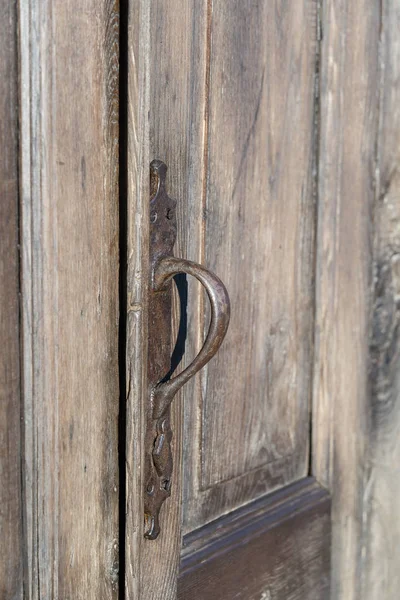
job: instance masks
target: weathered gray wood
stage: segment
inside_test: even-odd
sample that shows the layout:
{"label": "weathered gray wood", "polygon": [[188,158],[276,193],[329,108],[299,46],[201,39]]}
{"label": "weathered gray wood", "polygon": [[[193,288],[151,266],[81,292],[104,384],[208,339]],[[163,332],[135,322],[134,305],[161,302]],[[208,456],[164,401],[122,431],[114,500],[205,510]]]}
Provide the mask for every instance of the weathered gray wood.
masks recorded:
{"label": "weathered gray wood", "polygon": [[366,0],[327,0],[323,3],[320,78],[320,128],[318,206],[318,244],[316,282],[316,340],[313,411],[313,476],[331,491],[333,498],[332,563],[332,598],[346,600],[367,597],[362,593],[363,559],[363,538],[369,534],[365,526],[365,496],[368,492],[366,477],[366,448],[371,442],[368,409],[367,371],[372,254],[372,223],[371,216],[374,199],[375,171],[375,152],[377,132],[379,75],[378,70],[378,49],[380,24],[379,3]]}
{"label": "weathered gray wood", "polygon": [[27,563],[25,597],[30,600],[64,598],[85,599],[116,598],[118,594],[118,439],[117,435],[119,400],[118,359],[118,48],[119,13],[117,0],[90,0],[83,4],[75,0],[33,1],[20,3],[21,154],[22,319],[23,335],[25,539]]}
{"label": "weathered gray wood", "polygon": [[380,598],[394,600],[398,598],[400,586],[400,431],[400,342],[399,338],[400,308],[400,76],[400,3],[396,0],[386,0],[382,3],[381,58],[380,124],[377,151],[377,179],[374,217],[373,305],[370,325],[369,391],[370,431],[368,438],[364,500],[363,545],[364,554],[362,599],[369,600]]}
{"label": "weathered gray wood", "polygon": [[18,90],[17,61],[17,3],[6,0],[1,0],[0,7],[0,204],[0,406],[0,597],[15,600],[22,599],[23,591],[21,476],[21,457],[20,453],[21,437],[21,426],[19,330],[19,274],[18,231],[18,111],[17,94]]}
{"label": "weathered gray wood", "polygon": [[[267,5],[255,2],[240,20],[225,10],[223,3],[191,8],[155,4],[150,10],[137,11],[147,28],[141,50],[138,40],[131,71],[139,75],[139,93],[132,78],[131,109],[135,112],[130,125],[132,160],[135,160],[135,182],[131,184],[132,215],[129,258],[135,259],[131,288],[136,290],[127,311],[132,313],[129,400],[132,418],[138,414],[137,401],[144,397],[143,361],[138,368],[134,356],[145,357],[145,287],[138,291],[146,268],[146,198],[148,198],[145,172],[155,151],[170,167],[169,189],[181,204],[179,253],[210,265],[227,281],[236,306],[241,306],[247,273],[253,269],[253,262],[241,271],[239,260],[245,260],[253,252],[256,268],[266,277],[271,311],[254,320],[253,341],[262,333],[258,329],[286,306],[290,313],[299,297],[294,282],[306,282],[296,315],[306,330],[295,329],[299,345],[289,346],[282,369],[277,368],[277,397],[293,398],[287,380],[300,373],[306,377],[311,359],[313,205],[311,174],[313,117],[312,88],[316,50],[309,32],[314,31],[316,3],[297,3],[295,7],[278,2]],[[316,351],[314,364],[313,447],[312,469],[319,481],[333,492],[333,599],[372,598],[378,594],[394,595],[397,590],[395,552],[399,537],[391,516],[395,511],[396,483],[392,465],[397,465],[397,189],[398,131],[395,111],[397,101],[397,3],[383,2],[383,93],[379,99],[379,37],[381,16],[378,3],[327,0],[322,6],[318,168],[318,256],[316,269]],[[242,337],[227,340],[226,356],[212,362],[207,373],[185,388],[184,510],[186,531],[300,474],[308,444],[304,441],[302,462],[294,463],[293,471],[286,465],[278,477],[274,465],[264,468],[257,450],[263,447],[256,431],[265,431],[251,418],[251,394],[241,394],[243,411],[234,413],[236,387],[224,396],[232,381],[242,382],[241,362],[252,356],[248,371],[251,375],[258,354],[238,350]],[[174,598],[177,548],[179,539],[178,498],[166,504],[162,519],[169,534],[154,551],[141,542],[142,512],[132,518],[132,539],[127,564],[147,598]],[[197,325],[203,325],[204,303],[192,285],[198,304],[189,308],[188,352],[190,355],[203,341]],[[258,111],[252,108],[256,89],[246,62],[246,48],[251,56],[251,67],[273,79],[265,86],[268,96],[267,110],[262,97]],[[131,428],[139,435],[128,443],[128,476],[140,461],[140,425]],[[257,154],[253,148],[260,130],[270,132],[266,163],[273,173],[261,169],[261,141]],[[281,421],[287,431],[295,412],[262,414],[268,427]],[[276,262],[268,254],[258,266],[257,239],[265,237]],[[279,367],[285,349],[282,339],[272,336]],[[127,497],[132,516],[135,489],[141,493],[139,474]],[[251,11],[270,11],[275,18],[258,18],[249,26]],[[287,274],[276,238],[282,235],[282,249],[293,268]],[[294,254],[288,230],[298,232],[294,237],[304,256]],[[233,354],[236,358],[225,386],[222,374]],[[266,216],[258,212],[272,197],[277,200]],[[229,75],[235,51],[240,72]],[[247,202],[238,202],[234,173],[240,172],[237,188]],[[377,146],[379,101],[382,109],[380,139]],[[375,221],[377,228],[373,246],[372,213],[376,201]],[[279,448],[279,438],[272,435],[267,447]],[[260,53],[267,62],[258,64],[258,44],[267,44]],[[150,156],[140,147],[150,137]],[[244,223],[253,234],[244,243]],[[150,108],[150,132],[146,128],[145,116]],[[305,74],[304,90],[295,78]],[[256,282],[252,279],[247,285],[254,295]],[[300,189],[304,204],[294,202]],[[374,248],[375,283],[371,277]],[[245,259],[239,256],[242,244],[246,250]],[[265,26],[269,35],[257,34]],[[179,485],[176,465],[174,485]],[[291,97],[292,79],[297,85]],[[274,361],[266,361],[274,373]],[[203,455],[199,459],[199,447],[203,444]],[[300,363],[301,352],[309,353]],[[376,324],[370,340],[371,323]],[[235,270],[243,276],[235,280]]]}
{"label": "weathered gray wood", "polygon": [[[144,520],[142,477],[144,432],[144,401],[146,397],[147,381],[147,293],[149,258],[149,228],[148,213],[150,172],[148,118],[149,110],[150,4],[145,0],[134,0],[129,3],[127,41],[128,48],[127,113],[127,263],[127,321],[126,344],[126,519],[125,542],[125,593],[128,600],[141,600],[141,569],[146,567],[142,560]],[[156,565],[149,564],[153,568],[156,573]]]}
{"label": "weathered gray wood", "polygon": [[[313,257],[314,211],[312,180],[314,85],[316,50],[316,3],[305,1],[287,4],[257,0],[249,3],[231,2],[209,3],[207,16],[200,7],[192,31],[193,43],[190,78],[190,184],[188,202],[183,214],[183,229],[189,231],[185,256],[202,262],[222,278],[231,296],[232,316],[227,338],[218,354],[200,376],[184,390],[185,405],[184,510],[186,532],[245,502],[306,474],[308,466],[308,407],[310,387],[313,317]],[[201,295],[197,310],[192,309],[189,333],[190,356],[201,343],[206,304]]]}

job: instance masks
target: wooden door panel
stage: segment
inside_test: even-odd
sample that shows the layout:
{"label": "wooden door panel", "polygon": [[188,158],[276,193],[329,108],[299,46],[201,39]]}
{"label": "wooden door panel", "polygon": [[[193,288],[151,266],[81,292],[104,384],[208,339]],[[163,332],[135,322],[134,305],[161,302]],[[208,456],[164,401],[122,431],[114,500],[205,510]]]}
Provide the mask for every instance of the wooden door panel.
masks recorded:
{"label": "wooden door panel", "polygon": [[[191,545],[202,525],[217,526],[219,514],[261,495],[299,476],[308,447],[300,443],[300,456],[278,471],[276,459],[266,465],[262,447],[279,459],[279,440],[285,439],[288,424],[295,430],[290,414],[301,418],[310,364],[293,360],[295,353],[308,352],[314,376],[310,470],[332,494],[332,598],[376,597],[377,591],[398,598],[398,567],[393,549],[398,532],[393,517],[396,482],[396,392],[398,264],[397,255],[398,127],[397,8],[396,2],[285,0],[234,2],[219,0],[205,2],[132,0],[129,4],[130,18],[129,90],[130,222],[129,237],[130,275],[128,357],[129,377],[127,478],[130,485],[127,496],[127,585],[132,597],[175,599],[181,534],[180,501],[182,496],[186,547],[181,565],[188,564]],[[179,398],[173,408],[175,468],[172,497],[162,509],[163,530],[155,548],[142,541],[141,470],[141,398],[145,397],[146,320],[148,165],[157,156],[169,163],[169,190],[178,200],[178,253],[205,262],[225,280],[233,298],[232,330],[221,356],[184,391],[185,430],[182,444]],[[299,330],[270,344],[276,366],[292,364],[294,380],[305,386],[295,392],[273,371],[273,396],[239,380],[253,368],[265,383],[269,377],[257,367],[267,352],[258,329],[240,327],[250,321],[250,308],[256,316],[266,318],[255,325],[271,338],[266,320],[285,315],[288,329],[302,317],[305,335],[302,348]],[[179,596],[200,597],[226,575],[225,565],[207,558],[212,575],[201,567],[181,571]],[[189,361],[201,342],[205,303],[193,285],[188,307],[187,353]],[[259,267],[257,250],[264,260],[261,282],[239,266]],[[317,261],[313,272],[314,202],[318,218]],[[306,323],[315,312],[315,358]],[[277,588],[259,586],[254,598],[268,599]],[[292,404],[288,415],[277,401],[283,389]],[[254,418],[251,394],[258,403],[261,424]],[[299,224],[298,190],[306,218]],[[242,595],[238,578],[230,597]],[[312,597],[312,588],[298,588],[305,598]],[[280,577],[291,579],[282,561]],[[179,477],[182,445],[184,450],[183,475]],[[263,304],[251,303],[254,289]],[[295,257],[293,247],[310,249]],[[235,395],[237,390],[252,392],[243,398]],[[296,436],[288,439],[296,455]],[[241,560],[231,563],[240,574]],[[254,263],[246,255],[248,249],[254,253]],[[261,248],[257,235],[266,236]],[[279,539],[275,539],[271,549],[279,548]],[[238,308],[244,297],[247,310]],[[284,220],[295,227],[292,235]],[[311,568],[319,553],[304,568]],[[322,579],[327,570],[320,562]],[[276,425],[282,415],[282,430]]]}
{"label": "wooden door panel", "polygon": [[[326,599],[329,556],[329,504],[326,492],[320,491],[324,500],[308,503],[297,518],[295,494],[281,501],[284,517],[278,526],[269,512],[282,488],[307,477],[309,469],[310,409],[314,314],[315,168],[315,72],[318,61],[317,34],[317,1],[256,0],[248,3],[220,1],[195,3],[179,0],[173,3],[137,1],[129,4],[129,29],[128,192],[127,397],[127,499],[126,587],[128,597],[157,600],[215,597],[213,588],[223,574],[221,561],[207,556],[207,574],[199,564],[204,534],[220,526],[219,518],[233,519],[240,531],[247,528],[238,522],[246,505],[260,498],[258,518],[250,507],[250,520],[259,518],[262,533],[252,541],[243,534],[243,556],[232,545],[236,530],[224,540],[231,565],[224,583],[230,593],[219,591],[219,596],[245,598],[248,591],[258,600],[269,591],[282,599],[284,589],[294,592],[300,570],[305,578],[295,599],[308,600],[314,585],[316,598]],[[232,300],[232,322],[220,353],[200,376],[193,378],[173,401],[172,418],[174,467],[171,497],[164,503],[160,515],[161,533],[155,542],[143,539],[143,423],[147,390],[147,357],[149,222],[149,164],[156,157],[168,165],[167,190],[177,201],[177,241],[174,254],[205,264],[225,281]],[[188,280],[187,331],[184,362],[189,363],[202,344],[208,324],[207,301],[196,284]],[[255,564],[253,589],[240,567],[254,556],[264,557]],[[185,546],[179,578],[182,531]],[[199,540],[200,550],[191,555],[193,540]],[[269,558],[276,547],[279,559]]]}
{"label": "wooden door panel", "polygon": [[306,478],[268,496],[251,503],[184,537],[178,585],[178,600],[220,600],[326,600],[329,596],[330,566],[330,502],[328,493],[311,478]]}
{"label": "wooden door panel", "polygon": [[[205,78],[204,107],[192,104],[194,110],[204,110],[206,121],[205,133],[199,130],[197,144],[203,147],[203,194],[200,214],[198,196],[190,195],[182,216],[188,227],[193,227],[192,215],[197,213],[201,220],[201,231],[196,237],[196,246],[190,239],[186,255],[204,262],[225,281],[231,297],[232,317],[228,335],[220,351],[201,376],[201,385],[184,390],[186,440],[184,494],[184,516],[186,532],[251,499],[305,475],[308,467],[308,432],[313,315],[313,245],[315,221],[312,181],[314,86],[316,51],[316,9],[309,0],[293,3],[254,1],[248,3],[221,1],[214,3],[208,14],[208,39],[205,31],[198,37],[197,44],[208,44],[208,52],[203,52]],[[194,327],[207,326],[207,305],[201,297],[198,320],[193,320]],[[197,80],[200,72],[195,70],[190,75]],[[195,157],[198,150],[193,146],[189,153]],[[201,425],[194,425],[199,414]]]}
{"label": "wooden door panel", "polygon": [[118,355],[118,275],[119,255],[118,200],[118,57],[119,7],[115,0],[63,1],[33,1],[20,3],[21,122],[21,194],[23,374],[24,400],[24,473],[26,578],[24,589],[28,600],[42,598],[109,599],[118,597],[118,422],[119,400]]}

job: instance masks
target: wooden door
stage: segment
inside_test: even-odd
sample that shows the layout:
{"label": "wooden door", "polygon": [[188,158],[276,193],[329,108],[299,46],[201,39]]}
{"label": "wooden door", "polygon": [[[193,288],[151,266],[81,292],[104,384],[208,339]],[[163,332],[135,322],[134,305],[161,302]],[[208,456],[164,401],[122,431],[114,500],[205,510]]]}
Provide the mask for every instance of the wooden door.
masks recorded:
{"label": "wooden door", "polygon": [[[129,6],[127,58],[128,133],[127,154],[128,187],[126,564],[126,595],[130,598],[241,598],[246,599],[375,598],[368,572],[372,567],[376,575],[374,587],[394,597],[377,567],[383,560],[396,580],[393,560],[384,549],[379,502],[388,503],[376,482],[382,475],[386,490],[392,489],[388,455],[393,456],[394,434],[376,417],[375,376],[386,381],[384,336],[371,339],[369,331],[380,331],[382,284],[389,299],[395,292],[393,268],[385,262],[390,278],[376,285],[376,316],[371,317],[372,272],[379,260],[371,241],[373,214],[381,215],[380,193],[387,194],[378,176],[381,164],[387,179],[397,161],[390,153],[389,166],[377,151],[391,117],[379,118],[384,106],[393,108],[394,59],[393,34],[397,2],[275,1],[150,2],[137,0]],[[146,411],[147,312],[149,164],[155,157],[169,164],[168,190],[178,202],[178,237],[175,254],[203,263],[223,278],[232,298],[232,318],[228,335],[217,357],[173,402],[174,468],[172,495],[161,510],[161,536],[155,541],[143,540],[143,427]],[[197,284],[188,281],[186,361],[190,361],[202,343],[207,317],[207,302]]]}
{"label": "wooden door", "polygon": [[[232,313],[228,334],[215,359],[174,399],[174,467],[172,496],[161,509],[161,536],[155,541],[141,541],[139,527],[128,520],[141,485],[131,488],[134,461],[128,470],[127,583],[128,597],[197,599],[216,598],[323,600],[330,595],[330,494],[314,479],[311,467],[311,417],[315,305],[316,171],[316,74],[318,59],[317,5],[307,0],[294,3],[253,1],[249,3],[221,0],[211,3],[152,3],[149,14],[150,51],[138,48],[139,58],[145,62],[150,124],[137,122],[137,126],[146,128],[150,146],[139,155],[140,165],[127,164],[144,180],[131,186],[146,196],[149,159],[158,158],[168,163],[167,189],[177,201],[178,238],[175,254],[204,264],[222,278],[230,293]],[[134,378],[127,386],[133,395],[140,387],[138,333],[146,300],[146,289],[138,287],[137,272],[146,259],[138,257],[137,227],[139,218],[145,252],[149,218],[144,197],[141,205],[132,206],[129,236],[131,244],[128,284],[128,367]],[[189,363],[201,346],[207,326],[207,303],[199,286],[188,281],[186,356]],[[138,410],[132,398],[128,420],[128,464],[135,460]],[[139,583],[132,567],[138,555]]]}
{"label": "wooden door", "polygon": [[[0,190],[0,600],[108,599],[157,600],[217,598],[270,599],[397,600],[399,585],[399,324],[399,158],[399,0],[210,0],[206,1],[116,0],[0,0]],[[176,255],[201,262],[224,279],[232,300],[232,322],[220,354],[176,396],[172,406],[174,468],[171,495],[161,510],[161,534],[155,542],[144,539],[143,483],[148,363],[148,319],[150,162],[156,157],[168,163],[168,191],[178,202]],[[201,347],[209,319],[208,301],[197,284],[187,279],[187,293],[175,298],[173,327],[186,318],[183,368]]]}

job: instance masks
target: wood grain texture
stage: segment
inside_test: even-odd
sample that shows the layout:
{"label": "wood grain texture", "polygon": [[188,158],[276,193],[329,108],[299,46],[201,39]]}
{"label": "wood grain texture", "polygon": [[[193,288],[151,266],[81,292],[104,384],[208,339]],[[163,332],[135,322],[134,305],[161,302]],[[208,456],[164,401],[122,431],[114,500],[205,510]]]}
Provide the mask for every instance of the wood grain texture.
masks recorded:
{"label": "wood grain texture", "polygon": [[[247,501],[306,474],[308,466],[308,410],[310,390],[313,314],[313,259],[314,207],[312,183],[314,80],[316,53],[316,3],[307,0],[289,4],[256,0],[250,3],[234,2],[210,3],[207,15],[200,7],[193,29],[190,96],[191,110],[189,191],[188,204],[183,215],[185,228],[190,232],[185,256],[200,261],[219,275],[226,284],[231,297],[232,317],[227,337],[220,351],[194,383],[185,388],[184,522],[186,532]],[[188,349],[191,356],[202,342],[207,306],[198,295],[198,309],[190,309]]]}
{"label": "wood grain texture", "polygon": [[183,600],[229,599],[258,600],[304,600],[325,600],[329,595],[330,569],[330,503],[328,494],[311,479],[304,479],[267,497],[254,502],[215,521],[185,537],[178,586],[178,599]]}
{"label": "wood grain texture", "polygon": [[21,477],[21,425],[19,323],[19,256],[18,205],[19,201],[18,186],[18,108],[17,95],[18,91],[17,74],[17,3],[1,0],[0,5],[0,202],[0,371],[0,587],[0,597],[15,600],[22,599],[23,594],[22,568],[23,564],[22,531]]}
{"label": "wood grain texture", "polygon": [[[149,105],[150,19],[150,4],[145,0],[135,0],[128,5],[127,56],[127,182],[127,302],[126,362],[126,482],[125,581],[125,595],[128,600],[142,600],[142,569],[148,567],[141,558],[144,542],[144,516],[142,474],[144,462],[145,408],[143,404],[146,398],[147,380],[147,292],[149,265],[149,205],[150,193],[149,127],[148,123]],[[156,565],[149,564],[152,569],[156,572]],[[150,595],[152,587],[147,587],[147,591]]]}
{"label": "wood grain texture", "polygon": [[346,1],[325,0],[321,16],[320,115],[319,177],[318,193],[319,203],[316,310],[316,343],[314,377],[313,423],[313,451],[312,472],[319,482],[330,490],[332,495],[332,598],[347,600],[362,598],[361,579],[363,564],[363,536],[368,534],[365,528],[365,506],[366,448],[370,442],[369,431],[367,376],[372,253],[371,213],[374,201],[375,157],[379,79],[378,54],[380,22],[379,3],[365,0]]}
{"label": "wood grain texture", "polygon": [[30,600],[64,598],[85,599],[116,598],[118,594],[118,410],[119,402],[118,362],[118,48],[119,16],[118,3],[113,0],[90,0],[83,5],[75,0],[48,2],[20,2],[22,255],[24,428],[24,473],[26,554],[25,597]]}
{"label": "wood grain texture", "polygon": [[[153,3],[147,7],[137,1],[130,5],[128,84],[129,90],[128,191],[127,466],[127,525],[126,588],[128,598],[175,598],[180,544],[180,485],[185,482],[184,506],[187,530],[306,473],[308,448],[308,410],[310,369],[305,368],[312,343],[312,259],[314,206],[312,196],[313,93],[316,50],[316,2],[301,2],[292,13],[277,2],[271,7],[262,2],[253,2],[250,18],[237,2],[230,17],[226,2],[217,7],[217,24],[213,26],[212,3]],[[173,402],[174,459],[173,496],[164,504],[161,514],[162,535],[155,542],[143,540],[142,486],[140,473],[143,426],[143,403],[146,399],[147,321],[148,219],[148,165],[156,157],[168,163],[168,192],[178,200],[178,239],[174,254],[212,266],[223,279],[226,269],[233,276],[238,296],[240,284],[233,265],[240,266],[234,236],[242,236],[242,225],[235,221],[229,230],[227,248],[218,231],[225,216],[218,214],[230,206],[230,194],[210,192],[209,153],[212,146],[214,170],[223,169],[228,156],[230,168],[237,168],[247,143],[251,159],[245,157],[239,184],[245,197],[233,195],[239,211],[257,206],[256,198],[266,186],[268,199],[260,224],[250,209],[244,230],[251,243],[262,245],[264,235],[289,274],[290,283],[284,305],[295,320],[288,327],[276,358],[275,372],[270,355],[264,370],[272,369],[275,383],[275,419],[266,411],[263,394],[257,391],[260,407],[250,395],[246,402],[245,426],[235,443],[236,422],[242,422],[243,399],[238,392],[235,411],[224,393],[219,409],[234,429],[226,450],[222,447],[222,469],[210,463],[208,473],[216,472],[216,483],[225,477],[222,471],[232,463],[236,480],[226,479],[216,490],[200,495],[203,484],[199,454],[202,437],[202,404],[208,384],[198,377],[184,389],[185,406],[184,473],[180,475],[180,398]],[[289,422],[291,450],[282,458],[280,471],[257,455],[256,441],[241,454],[236,449],[251,430],[260,408],[264,424],[255,424],[264,444],[263,425],[277,428],[271,435],[279,446],[279,431],[286,432]],[[185,361],[189,362],[202,344],[205,307],[197,285],[189,281],[188,330]],[[235,70],[235,27],[248,46],[247,61],[238,75]],[[226,63],[231,72],[229,94],[225,107],[218,100],[222,64]],[[282,172],[270,186],[265,144]],[[251,346],[244,350],[231,342],[229,347],[235,362],[248,359]],[[252,300],[256,307],[265,303],[265,279]],[[242,120],[237,133],[233,125],[238,116],[236,103],[241,106]],[[239,323],[246,315],[246,300],[240,300]],[[293,79],[283,68],[292,64],[299,68]],[[305,121],[295,132],[297,148],[290,143],[295,123]],[[248,34],[249,18],[257,33],[254,43]],[[290,357],[290,385],[285,379],[287,353]],[[252,126],[261,90],[260,119]],[[207,426],[211,428],[213,417],[220,424],[222,416],[207,414]],[[223,154],[217,139],[226,140],[230,150]],[[284,171],[286,163],[293,174],[293,187]],[[219,185],[233,185],[228,172]],[[284,237],[282,219],[293,232]],[[267,144],[262,132],[269,127],[271,138]],[[283,117],[280,110],[281,100],[288,97]],[[248,382],[259,375],[249,367]],[[235,95],[234,79],[240,78],[239,93]],[[246,324],[242,325],[242,337],[247,344]],[[257,259],[249,276],[256,278]],[[274,125],[269,109],[279,118]],[[299,19],[305,28],[297,35]],[[272,52],[277,41],[282,52]],[[293,402],[288,409],[286,391]],[[250,225],[256,225],[256,235],[252,235]],[[192,520],[187,519],[189,501]],[[226,374],[222,362],[217,368]],[[268,223],[267,208],[272,216]],[[273,271],[273,258],[268,259]],[[270,97],[275,86],[276,96]]]}
{"label": "wood grain texture", "polygon": [[400,470],[400,344],[399,335],[400,313],[400,81],[400,3],[396,0],[385,0],[382,5],[381,48],[380,54],[381,62],[380,122],[377,152],[377,180],[374,217],[373,302],[370,326],[369,399],[370,431],[368,442],[364,499],[363,572],[363,584],[362,598],[368,600],[379,598],[394,600],[398,597],[400,586]]}

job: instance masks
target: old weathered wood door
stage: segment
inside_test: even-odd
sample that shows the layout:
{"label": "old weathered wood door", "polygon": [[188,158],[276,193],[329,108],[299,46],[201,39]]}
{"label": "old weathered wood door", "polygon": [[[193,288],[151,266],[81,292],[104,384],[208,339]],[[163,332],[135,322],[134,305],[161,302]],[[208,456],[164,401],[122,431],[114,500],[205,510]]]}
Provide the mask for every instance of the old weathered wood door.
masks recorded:
{"label": "old weathered wood door", "polygon": [[[393,439],[393,434],[373,435],[369,409],[370,390],[369,351],[373,256],[371,238],[374,201],[380,194],[379,170],[394,172],[377,152],[388,118],[379,119],[380,99],[393,109],[393,101],[386,88],[394,78],[391,62],[384,82],[379,73],[379,43],[389,57],[395,3],[316,1],[215,0],[206,2],[138,2],[131,4],[127,29],[127,214],[127,433],[125,581],[127,597],[149,599],[280,599],[373,598],[383,589],[392,597],[376,565],[381,561],[379,502],[389,504],[380,491],[378,470],[370,471],[383,440]],[[174,254],[205,264],[225,282],[231,297],[232,313],[229,331],[218,356],[174,398],[172,412],[174,467],[171,497],[161,509],[161,534],[156,541],[143,540],[143,425],[147,409],[147,346],[158,342],[147,338],[148,309],[147,298],[149,242],[149,163],[156,158],[168,163],[167,187],[177,203],[178,238]],[[188,282],[185,358],[187,365],[201,346],[207,326],[207,299],[196,283]],[[375,378],[386,356],[380,338],[373,342]]]}
{"label": "old weathered wood door", "polygon": [[[27,600],[328,600],[397,600],[400,581],[398,562],[399,366],[399,96],[399,0],[84,0],[0,0],[0,136],[1,144],[0,299],[0,599]],[[174,255],[201,263],[223,279],[231,299],[231,324],[219,353],[172,401],[173,459],[172,489],[160,512],[161,533],[156,540],[145,539],[144,514],[149,351],[160,343],[153,327],[149,338],[150,210],[150,162],[158,158],[168,165],[167,190],[176,201],[177,237]],[[195,280],[180,278],[173,310],[173,324],[183,358],[177,372],[192,361],[202,345],[210,317],[207,297]]]}
{"label": "old weathered wood door", "polygon": [[[128,597],[197,599],[222,598],[301,600],[328,599],[330,586],[331,519],[329,493],[315,477],[312,465],[313,386],[315,329],[318,103],[317,95],[319,58],[317,3],[306,0],[298,2],[221,1],[143,4],[140,23],[132,23],[131,58],[128,69],[130,99],[129,128],[149,144],[140,146],[132,136],[128,145],[129,218],[128,239],[128,383],[126,581]],[[173,402],[174,464],[172,496],[161,509],[161,533],[156,541],[143,540],[142,514],[135,515],[135,505],[147,482],[137,469],[141,449],[138,404],[145,393],[146,348],[158,340],[146,337],[147,309],[146,280],[140,278],[148,256],[149,209],[148,164],[155,157],[168,163],[167,188],[177,202],[178,238],[174,254],[202,263],[219,275],[229,289],[232,311],[230,329],[219,353],[200,374],[191,380]],[[196,284],[188,280],[186,355],[188,365],[200,348],[207,328],[207,298]],[[134,32],[142,28],[143,38],[136,39]]]}

